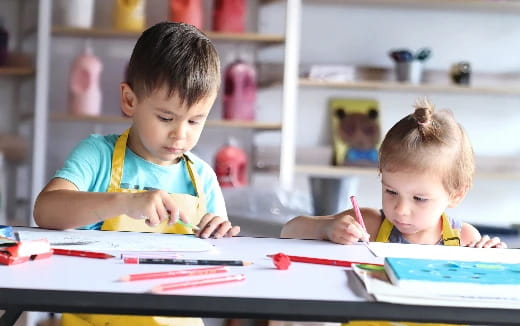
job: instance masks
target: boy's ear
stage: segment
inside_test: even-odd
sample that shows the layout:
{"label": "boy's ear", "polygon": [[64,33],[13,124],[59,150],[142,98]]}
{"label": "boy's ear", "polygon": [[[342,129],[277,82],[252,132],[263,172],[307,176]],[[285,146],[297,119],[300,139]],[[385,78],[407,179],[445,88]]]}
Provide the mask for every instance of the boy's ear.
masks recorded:
{"label": "boy's ear", "polygon": [[458,190],[450,196],[450,202],[448,207],[452,208],[455,207],[462,201],[466,194],[469,189],[469,186],[465,186]]}
{"label": "boy's ear", "polygon": [[134,113],[135,108],[137,104],[137,98],[135,94],[131,88],[127,83],[121,83],[120,86],[120,103],[121,109],[124,114],[129,117],[132,117]]}

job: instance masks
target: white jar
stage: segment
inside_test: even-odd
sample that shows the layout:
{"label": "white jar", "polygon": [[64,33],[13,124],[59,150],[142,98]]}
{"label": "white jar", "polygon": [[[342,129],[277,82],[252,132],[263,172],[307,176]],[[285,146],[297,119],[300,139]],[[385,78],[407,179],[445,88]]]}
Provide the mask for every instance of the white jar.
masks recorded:
{"label": "white jar", "polygon": [[93,24],[94,12],[94,8],[95,0],[61,0],[57,2],[59,10],[59,14],[61,15],[63,24],[68,27],[87,28],[91,28]]}

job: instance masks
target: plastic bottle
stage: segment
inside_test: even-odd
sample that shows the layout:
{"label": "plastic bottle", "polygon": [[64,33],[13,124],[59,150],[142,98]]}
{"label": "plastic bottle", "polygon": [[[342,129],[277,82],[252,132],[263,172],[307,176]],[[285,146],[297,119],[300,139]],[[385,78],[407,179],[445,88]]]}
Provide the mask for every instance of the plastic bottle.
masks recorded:
{"label": "plastic bottle", "polygon": [[215,155],[215,172],[217,176],[217,179],[221,187],[240,187],[248,185],[247,177],[248,157],[244,150],[238,147],[235,140],[231,137],[226,145],[222,146]]}
{"label": "plastic bottle", "polygon": [[0,66],[6,65],[7,64],[8,54],[8,42],[9,36],[8,32],[5,27],[3,17],[0,17]]}
{"label": "plastic bottle", "polygon": [[69,78],[69,113],[77,115],[99,115],[101,112],[101,101],[102,97],[99,82],[100,74],[103,68],[102,64],[98,57],[93,54],[91,48],[87,45],[83,53],[77,56],[74,60],[71,67]]}
{"label": "plastic bottle", "polygon": [[227,66],[224,76],[225,79],[224,84],[223,109],[223,118],[230,120],[254,120],[255,116],[256,88],[256,71],[253,66],[240,60],[238,60]]}
{"label": "plastic bottle", "polygon": [[213,30],[216,31],[222,32],[241,33],[245,31],[245,27],[246,5],[245,0],[216,0],[213,10]]}
{"label": "plastic bottle", "polygon": [[145,0],[115,0],[114,17],[114,26],[116,29],[132,31],[142,31],[145,26]]}
{"label": "plastic bottle", "polygon": [[173,22],[182,22],[193,25],[202,31],[203,27],[203,9],[202,0],[169,0],[169,20]]}

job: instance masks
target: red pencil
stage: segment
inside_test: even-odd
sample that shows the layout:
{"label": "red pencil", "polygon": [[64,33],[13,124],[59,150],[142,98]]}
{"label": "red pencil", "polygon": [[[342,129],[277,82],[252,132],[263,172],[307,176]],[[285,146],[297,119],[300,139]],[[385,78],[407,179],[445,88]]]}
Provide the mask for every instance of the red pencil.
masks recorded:
{"label": "red pencil", "polygon": [[227,283],[241,281],[245,280],[245,274],[234,274],[230,275],[215,277],[184,281],[162,284],[157,286],[151,289],[151,292],[156,293],[161,293],[167,291],[179,289],[184,288],[195,287],[209,285]]}
{"label": "red pencil", "polygon": [[[319,258],[310,257],[296,256],[287,255],[293,263],[294,262],[299,262],[315,264],[331,265],[335,266],[350,267],[354,264],[366,264],[377,265],[384,266],[381,264],[377,264],[366,262],[347,261],[343,260],[338,260]],[[273,255],[268,255],[268,257],[271,257],[275,255]]]}
{"label": "red pencil", "polygon": [[223,273],[228,271],[228,268],[224,266],[219,266],[215,267],[211,267],[190,269],[176,270],[161,272],[156,272],[124,275],[120,279],[120,281],[129,281],[148,280],[153,279],[173,277],[188,276],[203,275],[217,273]]}
{"label": "red pencil", "polygon": [[79,257],[92,258],[104,259],[113,258],[114,256],[106,253],[89,251],[75,250],[53,248],[53,253],[59,255],[75,256]]}
{"label": "red pencil", "polygon": [[352,203],[355,213],[357,219],[360,225],[361,225],[365,232],[367,231],[358,205],[356,200],[355,196],[350,196],[350,199]]}

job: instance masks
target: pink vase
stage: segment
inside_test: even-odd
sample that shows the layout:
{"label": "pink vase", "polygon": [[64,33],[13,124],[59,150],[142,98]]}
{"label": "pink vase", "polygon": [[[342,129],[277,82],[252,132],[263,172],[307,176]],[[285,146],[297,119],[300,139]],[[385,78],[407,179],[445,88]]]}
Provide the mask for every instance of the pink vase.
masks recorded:
{"label": "pink vase", "polygon": [[91,48],[86,48],[85,52],[76,57],[72,64],[69,77],[69,92],[68,96],[69,104],[68,109],[71,114],[80,115],[99,115],[101,112],[101,92],[99,82],[100,74],[102,70],[102,64],[98,57],[92,54]]}
{"label": "pink vase", "polygon": [[224,119],[231,120],[254,120],[255,116],[256,88],[256,71],[254,66],[240,60],[238,60],[227,66],[224,76],[223,116]]}

